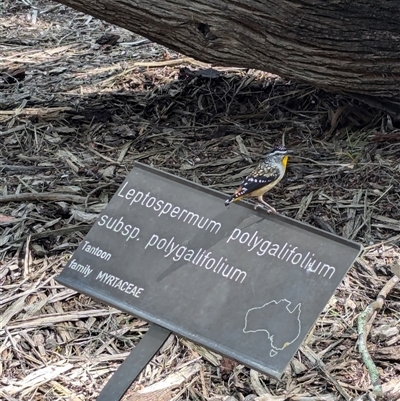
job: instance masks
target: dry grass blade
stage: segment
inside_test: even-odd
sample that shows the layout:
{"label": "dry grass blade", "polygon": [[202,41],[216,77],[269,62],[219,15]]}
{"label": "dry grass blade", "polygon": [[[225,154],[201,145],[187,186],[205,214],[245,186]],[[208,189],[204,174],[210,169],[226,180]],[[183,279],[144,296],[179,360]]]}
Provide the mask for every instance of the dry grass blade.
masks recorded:
{"label": "dry grass blade", "polygon": [[7,394],[14,395],[20,394],[23,396],[29,394],[33,390],[65,373],[72,369],[75,366],[72,364],[64,364],[63,362],[62,366],[48,366],[42,369],[36,370],[27,376],[23,380],[10,385],[5,387],[4,390]]}
{"label": "dry grass blade", "polygon": [[200,372],[201,367],[201,363],[193,363],[195,364],[190,364],[181,368],[177,371],[169,374],[165,378],[150,385],[138,391],[131,396],[127,397],[125,401],[143,401],[170,400],[173,396],[172,390],[173,390],[180,386],[191,378],[191,377]]}

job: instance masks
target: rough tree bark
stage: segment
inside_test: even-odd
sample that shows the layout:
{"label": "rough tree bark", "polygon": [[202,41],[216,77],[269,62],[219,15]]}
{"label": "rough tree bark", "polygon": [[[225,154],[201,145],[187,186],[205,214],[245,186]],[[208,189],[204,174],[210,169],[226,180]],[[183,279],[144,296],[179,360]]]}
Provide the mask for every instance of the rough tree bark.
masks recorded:
{"label": "rough tree bark", "polygon": [[287,78],[305,82],[324,89],[390,99],[395,102],[400,93],[400,0],[181,0],[58,0],[64,4],[125,28],[201,61],[222,65],[261,69]]}

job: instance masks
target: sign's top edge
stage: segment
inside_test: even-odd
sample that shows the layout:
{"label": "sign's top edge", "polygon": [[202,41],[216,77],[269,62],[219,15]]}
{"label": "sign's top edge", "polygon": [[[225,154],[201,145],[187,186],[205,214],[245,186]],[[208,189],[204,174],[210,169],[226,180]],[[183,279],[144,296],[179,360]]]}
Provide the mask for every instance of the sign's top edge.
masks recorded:
{"label": "sign's top edge", "polygon": [[[319,235],[330,238],[338,242],[359,250],[358,258],[364,249],[362,244],[356,242],[339,236],[339,235],[325,231],[321,229],[314,227],[306,223],[278,214],[270,214],[266,211],[260,208],[255,211],[253,206],[244,202],[239,202],[241,203],[234,204],[233,207],[242,207],[253,210],[253,212],[263,216],[283,221],[288,221],[292,224],[311,232],[314,232]],[[180,183],[184,182],[188,186],[222,199],[225,199],[228,195],[211,188],[206,187],[181,177],[172,174],[162,170],[157,169],[148,165],[134,161],[134,169],[139,169],[150,172],[156,175],[161,176],[176,182]]]}

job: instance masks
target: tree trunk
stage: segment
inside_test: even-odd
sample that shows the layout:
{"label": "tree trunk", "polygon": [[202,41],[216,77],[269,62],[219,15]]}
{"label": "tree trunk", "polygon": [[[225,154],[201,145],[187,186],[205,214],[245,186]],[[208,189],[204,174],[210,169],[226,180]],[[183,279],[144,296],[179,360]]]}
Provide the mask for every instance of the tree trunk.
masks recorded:
{"label": "tree trunk", "polygon": [[64,4],[125,28],[198,60],[220,65],[260,69],[329,90],[385,98],[394,102],[400,93],[400,0],[177,0],[58,0]]}

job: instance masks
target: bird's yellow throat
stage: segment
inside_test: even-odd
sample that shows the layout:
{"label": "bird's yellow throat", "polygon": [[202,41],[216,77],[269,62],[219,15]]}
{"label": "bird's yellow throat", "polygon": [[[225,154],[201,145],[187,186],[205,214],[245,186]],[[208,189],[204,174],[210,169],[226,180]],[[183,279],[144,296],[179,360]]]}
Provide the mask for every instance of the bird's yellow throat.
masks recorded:
{"label": "bird's yellow throat", "polygon": [[287,165],[288,159],[288,155],[285,155],[283,159],[282,158],[282,162],[285,168],[285,170]]}

